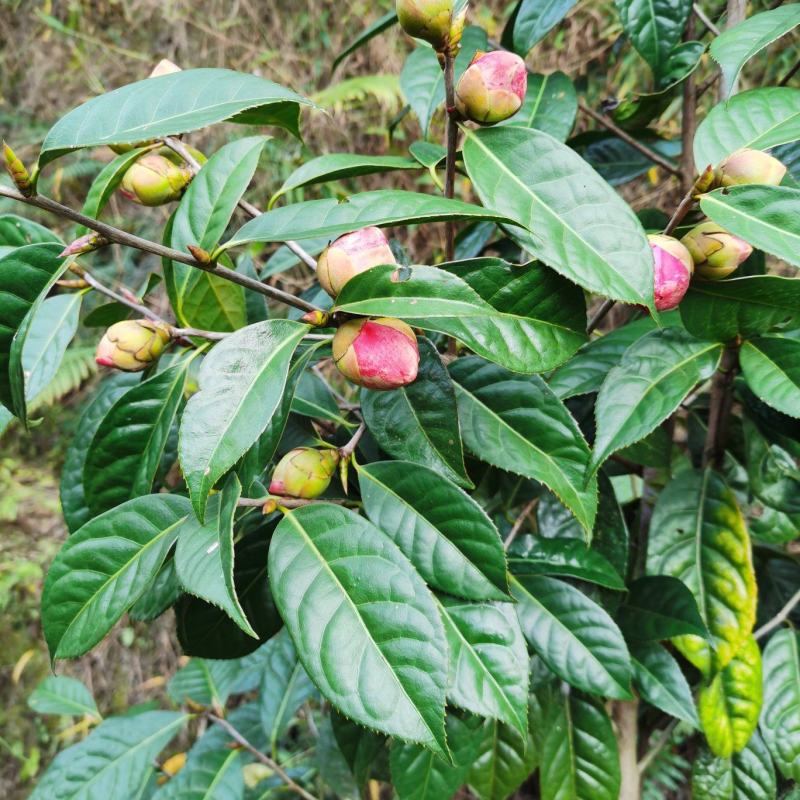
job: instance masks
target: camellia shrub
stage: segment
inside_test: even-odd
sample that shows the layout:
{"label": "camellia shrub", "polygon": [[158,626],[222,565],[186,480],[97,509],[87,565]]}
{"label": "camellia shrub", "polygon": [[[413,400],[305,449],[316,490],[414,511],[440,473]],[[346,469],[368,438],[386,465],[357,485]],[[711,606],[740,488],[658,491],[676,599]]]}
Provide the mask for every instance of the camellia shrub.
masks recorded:
{"label": "camellia shrub", "polygon": [[[63,116],[46,135],[35,166],[4,149],[10,177],[0,195],[77,225],[52,230],[14,215],[0,219],[0,401],[22,427],[68,351],[87,294],[105,299],[92,312],[101,375],[80,419],[63,468],[61,500],[69,535],[49,568],[42,595],[42,627],[53,664],[89,653],[124,616],[147,622],[171,610],[187,664],[169,681],[164,710],[143,707],[104,720],[85,686],[54,674],[30,698],[35,711],[83,715],[90,733],[53,760],[32,798],[359,798],[580,800],[796,797],[800,770],[800,592],[800,280],[800,90],[784,84],[736,92],[741,70],[800,22],[800,4],[784,4],[742,20],[694,18],[691,3],[618,3],[624,34],[653,79],[638,94],[596,111],[563,73],[529,74],[524,59],[573,4],[520,1],[497,43],[470,21],[466,0],[398,0],[397,9],[364,32],[347,53],[376,36],[417,36],[399,81],[423,134],[406,155],[323,154],[297,168],[263,211],[244,199],[258,172],[266,137],[249,134],[205,155],[190,147],[191,132],[226,121],[300,136],[300,110],[316,113],[310,100],[253,74],[159,65],[158,74],[92,99]],[[88,188],[81,212],[39,193],[40,176],[68,153],[103,145],[116,153]],[[160,242],[143,239],[103,222],[103,209],[116,191],[132,203],[171,212]],[[100,281],[92,264],[112,245],[138,250],[154,278],[140,291]],[[659,183],[658,206],[634,212],[612,186],[648,172]],[[412,173],[421,191],[357,191],[359,175]],[[285,197],[305,186],[350,180],[355,192],[289,204]],[[408,224],[425,226],[432,250],[410,257],[391,235]],[[659,138],[658,120],[682,107],[682,140]],[[568,141],[578,108],[601,127]],[[157,292],[169,299],[169,312],[154,311]],[[308,280],[281,281],[286,266]],[[442,119],[445,145],[432,139]]]}

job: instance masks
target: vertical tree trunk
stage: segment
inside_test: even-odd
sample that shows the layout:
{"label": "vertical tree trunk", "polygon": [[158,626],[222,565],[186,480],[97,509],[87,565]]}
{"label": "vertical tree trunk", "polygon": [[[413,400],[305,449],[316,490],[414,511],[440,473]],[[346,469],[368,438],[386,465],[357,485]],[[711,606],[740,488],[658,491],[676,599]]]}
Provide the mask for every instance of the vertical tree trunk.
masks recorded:
{"label": "vertical tree trunk", "polygon": [[640,800],[641,794],[641,782],[638,767],[638,700],[630,701],[615,701],[612,706],[612,717],[615,724],[621,771],[621,782],[619,800]]}

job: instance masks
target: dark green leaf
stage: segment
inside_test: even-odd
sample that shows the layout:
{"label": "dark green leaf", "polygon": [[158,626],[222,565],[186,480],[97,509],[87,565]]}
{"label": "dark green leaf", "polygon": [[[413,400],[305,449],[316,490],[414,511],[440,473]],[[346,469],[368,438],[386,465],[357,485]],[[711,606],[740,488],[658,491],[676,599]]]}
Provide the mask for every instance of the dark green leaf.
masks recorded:
{"label": "dark green leaf", "polygon": [[702,749],[692,763],[691,791],[693,800],[733,800],[733,785],[732,764],[730,759],[716,758],[707,749]]}
{"label": "dark green leaf", "polygon": [[292,355],[309,327],[289,320],[269,320],[237,331],[216,346],[204,360],[198,377],[199,391],[189,399],[182,419],[179,447],[180,460],[198,518],[202,520],[208,494],[221,476],[237,462],[267,428],[276,411],[280,408]]}
{"label": "dark green leaf", "polygon": [[[537,130],[508,127],[468,131],[463,148],[466,169],[482,201],[509,217],[526,230],[514,229],[514,236],[522,246],[549,266],[585,288],[618,300],[653,306],[653,272],[651,252],[641,225],[631,210],[597,173],[571,149],[547,134]],[[580,193],[572,189],[580,185]]]}
{"label": "dark green leaf", "polygon": [[602,608],[581,592],[565,582],[545,576],[523,576],[511,582],[512,593],[517,601],[517,611],[524,634],[533,649],[553,672],[573,686],[594,694],[622,699],[630,699],[631,666],[629,654],[622,635],[614,622]]}
{"label": "dark green leaf", "polygon": [[89,100],[60,119],[49,131],[42,146],[39,161],[42,166],[72,150],[103,145],[134,143],[148,139],[184,133],[226,120],[246,122],[250,124],[278,124],[296,132],[296,110],[299,104],[311,105],[310,101],[291,91],[255,75],[220,69],[192,69],[132,83]]}
{"label": "dark green leaf", "polygon": [[536,767],[538,754],[530,736],[524,737],[512,727],[495,720],[490,719],[484,721],[479,731],[480,745],[477,756],[468,775],[468,783],[480,800],[506,800],[526,779]]}
{"label": "dark green leaf", "polygon": [[476,600],[504,600],[508,595],[505,559],[502,542],[496,529],[479,505],[468,495],[445,478],[425,467],[400,460],[369,464],[358,468],[359,484],[366,513],[373,524],[391,538],[409,559],[423,578],[433,587],[456,596]]}
{"label": "dark green leaf", "polygon": [[597,488],[594,479],[585,486],[585,475],[589,457],[589,450],[577,425],[567,410],[538,376],[521,377],[472,357],[458,359],[449,367],[455,382],[463,440],[470,451],[485,462],[544,483],[567,505],[587,531],[591,531],[597,509]]}
{"label": "dark green leaf", "polygon": [[352,425],[343,417],[336,400],[325,380],[317,374],[311,371],[305,371],[300,376],[291,403],[291,412],[312,418],[328,420],[340,425]]}
{"label": "dark green leaf", "polygon": [[136,498],[92,520],[69,538],[58,553],[49,570],[42,594],[42,623],[52,659],[78,657],[98,643],[144,591],[155,576],[177,535],[178,528],[190,511],[189,502],[180,496],[161,494]]}
{"label": "dark green leaf", "polygon": [[693,387],[713,374],[721,356],[721,347],[718,343],[696,340],[679,327],[655,330],[633,344],[625,353],[620,363],[609,372],[599,392],[595,409],[597,428],[590,466],[593,472],[614,452],[638,441],[650,433],[674,412]]}
{"label": "dark green leaf", "polygon": [[360,34],[337,55],[331,66],[331,70],[335,70],[338,65],[349,55],[356,51],[373,38],[397,23],[397,16],[396,11],[392,10],[380,17]]}
{"label": "dark green leaf", "polygon": [[243,756],[241,750],[225,748],[190,754],[184,767],[162,788],[154,796],[154,800],[243,800],[245,789],[244,775],[242,769]]}
{"label": "dark green leaf", "polygon": [[427,338],[419,338],[420,365],[417,378],[412,384],[396,390],[383,392],[362,390],[360,397],[362,414],[370,432],[383,450],[395,458],[426,466],[462,486],[472,487],[464,465],[463,448],[453,385],[436,349]]}
{"label": "dark green leaf", "polygon": [[775,336],[754,339],[743,344],[740,353],[741,368],[746,381],[755,394],[769,405],[781,412],[793,417],[800,417],[800,340]]}
{"label": "dark green leaf", "polygon": [[167,693],[176,704],[195,703],[202,706],[219,708],[224,706],[230,693],[239,665],[233,660],[219,660],[215,661],[196,658],[192,658],[186,665],[176,672],[167,685]]}
{"label": "dark green leaf", "polygon": [[155,620],[175,604],[183,593],[176,574],[174,558],[170,558],[162,566],[155,578],[130,610],[129,618],[134,621],[149,622]]}
{"label": "dark green leaf", "polygon": [[508,24],[513,26],[513,32],[509,38],[504,31],[504,39],[510,38],[514,51],[523,57],[557,25],[561,22],[575,4],[576,0],[521,0]]}
{"label": "dark green leaf", "polygon": [[28,706],[37,713],[42,714],[74,715],[81,716],[87,715],[96,719],[100,719],[100,715],[93,697],[85,685],[80,681],[72,677],[51,675],[44,679],[28,698]]}
{"label": "dark green leaf", "polygon": [[637,642],[631,645],[631,652],[634,684],[644,700],[668,714],[684,721],[696,728],[699,728],[699,719],[690,687],[675,658],[660,644],[653,642]]}
{"label": "dark green leaf", "polygon": [[732,759],[734,790],[733,800],[773,800],[776,796],[776,779],[774,767],[770,755],[759,733],[755,732],[750,739],[746,747],[739,753],[734,754]]}
{"label": "dark green leaf", "polygon": [[387,742],[386,738],[353,722],[334,710],[331,714],[331,720],[333,732],[340,750],[349,766],[358,786],[363,788],[372,775],[376,775],[376,768],[381,769],[381,762],[387,760]]}
{"label": "dark green leaf", "polygon": [[800,266],[800,190],[782,186],[771,186],[752,184],[720,189],[703,196],[700,203],[702,211],[715,222],[757,248],[780,258],[795,266]]}
{"label": "dark green leaf", "polygon": [[0,219],[0,247],[16,248],[31,244],[40,244],[54,242],[63,245],[61,238],[51,230],[31,220],[12,214],[1,214]]}
{"label": "dark green leaf", "polygon": [[440,754],[448,753],[444,737],[444,705],[447,677],[447,648],[442,625],[432,599],[423,582],[395,544],[365,520],[343,507],[319,503],[288,512],[273,535],[268,562],[275,600],[307,672],[328,700],[345,714],[361,724],[406,740],[421,743]]}
{"label": "dark green leaf", "polygon": [[709,641],[694,635],[683,635],[674,641],[680,651],[706,675],[727,665],[750,635],[755,618],[756,588],[747,529],[734,496],[721,477],[711,471],[686,470],[671,481],[660,495],[651,521],[647,560],[647,572],[652,575],[669,575],[680,579],[694,594],[702,618],[711,635]]}
{"label": "dark green leaf", "polygon": [[557,71],[547,75],[539,74],[529,74],[525,99],[519,112],[500,125],[520,125],[544,131],[560,141],[565,141],[573,127],[578,107],[576,89],[569,77],[562,72]]}

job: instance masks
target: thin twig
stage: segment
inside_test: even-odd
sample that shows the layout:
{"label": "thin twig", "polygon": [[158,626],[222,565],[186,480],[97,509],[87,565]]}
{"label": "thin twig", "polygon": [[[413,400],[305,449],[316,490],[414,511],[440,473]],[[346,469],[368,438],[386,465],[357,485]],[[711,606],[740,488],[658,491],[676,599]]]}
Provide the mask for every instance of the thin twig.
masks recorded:
{"label": "thin twig", "polygon": [[710,466],[715,469],[720,469],[723,463],[727,438],[729,417],[732,403],[732,391],[733,383],[738,367],[739,345],[737,341],[726,344],[719,367],[713,378],[710,396],[710,407],[707,434],[703,454],[703,468]]}
{"label": "thin twig", "polygon": [[[197,161],[185,145],[178,139],[174,137],[166,137],[163,141],[165,145],[175,152],[189,164],[195,174],[200,171],[202,165]],[[311,268],[316,270],[316,260],[299,245],[293,241],[288,241],[284,244]],[[257,206],[242,198],[238,203],[239,207],[252,218],[258,217],[263,213]]]}
{"label": "thin twig", "polygon": [[257,749],[232,725],[226,720],[212,713],[206,713],[207,718],[222,727],[238,744],[246,749],[259,761],[270,769],[292,790],[305,800],[318,800],[318,798],[311,794],[293,780],[281,767],[278,763]]}
{"label": "thin twig", "polygon": [[304,311],[322,311],[319,307],[300,298],[217,264],[203,264],[188,254],[134,235],[87,216],[42,195],[26,197],[16,190],[0,185],[0,196],[39,208],[84,226],[101,234],[111,241],[199,269],[286,304]]}
{"label": "thin twig", "polygon": [[800,602],[800,590],[798,590],[777,614],[771,620],[755,631],[754,638],[758,639],[762,638],[767,634],[779,626],[788,619],[791,613]]}
{"label": "thin twig", "polygon": [[800,69],[800,58],[784,77],[783,77],[779,83],[779,86],[784,86],[788,84],[788,83]]}
{"label": "thin twig", "polygon": [[540,498],[536,497],[527,503],[516,519],[509,533],[504,542],[504,550],[507,551],[516,538],[528,516],[534,510],[538,503]]}
{"label": "thin twig", "polygon": [[[681,180],[681,185],[684,192],[689,192],[693,185],[695,174],[693,151],[693,145],[697,124],[696,78],[693,71],[684,81],[682,89],[682,111],[681,134],[682,145],[680,162]],[[684,35],[684,42],[691,42],[695,36],[695,18],[689,17]],[[695,4],[695,14],[699,7]]]}
{"label": "thin twig", "polygon": [[590,334],[595,330],[615,305],[616,301],[612,299],[606,299],[596,313],[591,318],[587,326],[587,333]]}
{"label": "thin twig", "polygon": [[638,770],[640,775],[644,775],[657,756],[669,742],[673,733],[679,722],[677,719],[673,719],[666,727],[656,743],[645,755],[638,763]]}
{"label": "thin twig", "polygon": [[708,17],[698,3],[693,3],[693,9],[694,13],[697,17],[707,29],[710,32],[716,36],[720,36],[720,30]]}
{"label": "thin twig", "polygon": [[154,322],[165,322],[160,316],[145,306],[128,299],[123,295],[106,286],[88,272],[84,270],[82,277],[93,289],[121,304],[133,310]]}
{"label": "thin twig", "polygon": [[270,495],[260,498],[240,498],[238,502],[238,507],[261,507],[273,502],[278,506],[289,508],[298,508],[320,502],[339,504],[344,504],[346,500],[332,499],[326,498],[323,500],[296,498],[274,495]]}
{"label": "thin twig", "polygon": [[671,174],[679,177],[681,173],[674,165],[662,156],[650,148],[635,139],[623,129],[618,126],[607,116],[595,111],[579,100],[578,105],[579,109],[585,114],[616,135],[625,142]]}
{"label": "thin twig", "polygon": [[[444,72],[445,94],[447,123],[446,128],[446,162],[444,196],[450,199],[454,198],[458,128],[455,104],[455,76],[454,57],[449,53],[444,56]],[[447,221],[446,228],[445,260],[449,262],[454,259],[455,243],[455,225],[454,221]]]}
{"label": "thin twig", "polygon": [[343,461],[350,457],[355,451],[362,437],[366,430],[366,424],[362,421],[350,440],[343,447],[339,449],[339,453],[340,457]]}

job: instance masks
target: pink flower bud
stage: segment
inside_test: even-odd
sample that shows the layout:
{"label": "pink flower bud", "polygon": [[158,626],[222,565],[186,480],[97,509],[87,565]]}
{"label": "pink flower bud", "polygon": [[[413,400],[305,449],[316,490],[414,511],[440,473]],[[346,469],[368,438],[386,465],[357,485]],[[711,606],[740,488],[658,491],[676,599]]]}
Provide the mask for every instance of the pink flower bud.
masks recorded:
{"label": "pink flower bud", "polygon": [[661,235],[649,235],[648,239],[653,253],[655,267],[654,272],[655,306],[660,311],[667,311],[678,306],[688,289],[694,265],[690,253],[682,243],[672,237]]}
{"label": "pink flower bud", "polygon": [[334,361],[339,370],[351,381],[366,388],[380,390],[390,390],[412,383],[417,377],[419,354],[416,338],[412,329],[405,323],[397,319],[387,318],[369,319],[363,318],[349,321],[340,327],[334,337],[332,344]]}
{"label": "pink flower bud", "polygon": [[58,256],[62,258],[90,253],[103,247],[109,245],[110,241],[100,234],[95,232],[91,232],[75,240],[64,249]]}
{"label": "pink flower bud", "polygon": [[400,25],[407,34],[415,38],[421,39],[431,44],[438,53],[448,52],[455,55],[460,43],[465,23],[467,7],[466,2],[456,15],[455,10],[460,0],[397,0],[396,9]]}
{"label": "pink flower bud", "polygon": [[748,184],[764,184],[778,186],[787,172],[786,166],[777,159],[762,151],[744,148],[736,151],[721,162],[716,171],[716,182],[721,187]]}
{"label": "pink flower bud", "polygon": [[718,280],[729,276],[752,252],[752,247],[745,241],[731,234],[711,220],[698,225],[680,240],[689,251],[694,262],[696,274],[706,280]]}
{"label": "pink flower bud", "polygon": [[348,281],[354,276],[374,266],[397,263],[384,233],[376,227],[369,227],[344,235],[336,240],[323,251],[318,260],[317,269],[318,280],[328,294],[335,298]]}
{"label": "pink flower bud", "polygon": [[462,116],[472,121],[484,124],[493,124],[507,119],[515,114],[521,108],[527,89],[527,72],[524,61],[516,54],[504,51],[494,51],[487,53],[478,53],[460,79],[456,88],[456,108]]}
{"label": "pink flower bud", "polygon": [[108,329],[98,345],[96,352],[96,362],[103,366],[111,367],[130,372],[142,371],[150,364],[159,358],[172,337],[171,329],[165,324],[143,319],[122,321],[113,325]]}
{"label": "pink flower bud", "polygon": [[323,494],[328,487],[335,472],[339,459],[339,452],[333,448],[320,450],[308,447],[301,447],[292,450],[280,460],[273,473],[269,489],[270,494],[308,499],[313,499]]}

